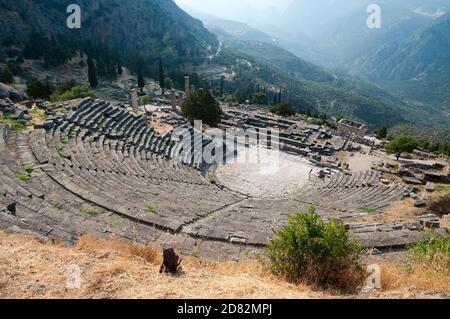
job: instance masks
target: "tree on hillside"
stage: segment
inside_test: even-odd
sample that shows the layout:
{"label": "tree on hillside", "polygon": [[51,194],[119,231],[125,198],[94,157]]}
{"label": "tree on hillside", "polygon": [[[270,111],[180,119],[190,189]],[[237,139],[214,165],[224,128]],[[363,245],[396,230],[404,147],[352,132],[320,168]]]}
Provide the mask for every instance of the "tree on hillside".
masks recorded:
{"label": "tree on hillside", "polygon": [[123,69],[121,63],[120,57],[118,57],[117,60],[117,73],[118,75],[122,75],[123,71]]}
{"label": "tree on hillside", "polygon": [[48,82],[49,81],[42,82],[35,78],[31,78],[27,83],[27,87],[26,92],[28,96],[32,98],[36,98],[49,99],[53,92],[53,88],[52,87]]}
{"label": "tree on hillside", "polygon": [[287,102],[282,102],[284,103],[279,103],[274,105],[270,110],[270,112],[281,116],[287,116],[285,117],[294,116],[296,113],[296,111],[291,104]]}
{"label": "tree on hillside", "polygon": [[88,55],[88,78],[90,85],[92,88],[96,88],[98,87],[97,70],[95,64],[91,55]]}
{"label": "tree on hillside", "polygon": [[263,93],[253,93],[250,98],[251,103],[254,104],[266,105],[268,102],[267,95]]}
{"label": "tree on hillside", "polygon": [[187,99],[183,103],[182,108],[182,114],[186,119],[192,123],[196,120],[202,120],[206,124],[214,128],[220,121],[222,112],[221,108],[219,104],[211,94],[207,91],[203,90],[204,91],[197,91],[189,95]]}
{"label": "tree on hillside", "polygon": [[6,83],[9,84],[14,83],[14,78],[13,74],[10,70],[8,66],[3,67],[5,68],[0,69],[0,82]]}
{"label": "tree on hillside", "polygon": [[273,105],[277,105],[278,103],[278,97],[275,93],[274,96],[273,101]]}
{"label": "tree on hillside", "polygon": [[224,92],[224,76],[221,76],[220,87],[220,96],[223,96]]}
{"label": "tree on hillside", "polygon": [[142,92],[145,85],[145,82],[141,67],[142,66],[139,66],[137,74],[138,86],[139,87],[141,92]]}
{"label": "tree on hillside", "polygon": [[387,128],[388,127],[384,126],[380,128],[379,128],[374,131],[375,136],[379,139],[383,139],[387,137]]}
{"label": "tree on hillside", "polygon": [[166,94],[165,93],[165,77],[163,65],[162,59],[160,56],[159,61],[159,83],[162,90],[162,95]]}
{"label": "tree on hillside", "polygon": [[386,152],[389,154],[395,154],[397,158],[398,161],[399,159],[403,153],[411,153],[417,148],[419,144],[417,140],[411,137],[407,136],[403,136],[394,139],[390,141],[386,147]]}

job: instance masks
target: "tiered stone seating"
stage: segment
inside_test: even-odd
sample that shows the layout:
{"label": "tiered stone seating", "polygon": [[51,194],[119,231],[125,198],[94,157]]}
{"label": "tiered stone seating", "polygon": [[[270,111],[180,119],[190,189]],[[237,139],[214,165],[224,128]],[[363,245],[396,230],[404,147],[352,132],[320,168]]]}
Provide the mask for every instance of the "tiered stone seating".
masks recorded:
{"label": "tiered stone seating", "polygon": [[372,171],[359,172],[348,174],[340,172],[334,175],[326,181],[309,185],[299,191],[299,199],[303,202],[312,204],[321,207],[337,209],[343,212],[356,213],[375,213],[380,211],[388,206],[395,201],[402,200],[406,194],[412,190],[406,185],[397,184],[393,185],[381,185],[379,182],[381,176],[379,172],[371,170]]}
{"label": "tiered stone seating", "polygon": [[[314,204],[323,218],[350,219],[363,213],[378,212],[410,190],[407,186],[379,184],[380,174],[372,171],[349,174],[339,173],[322,182],[305,186],[295,197],[280,199],[255,199],[239,195],[210,183],[201,173],[209,168],[201,159],[201,152],[196,151],[212,146],[212,139],[205,136],[191,144],[190,152],[183,152],[181,143],[173,141],[170,134],[160,135],[149,126],[147,117],[129,113],[121,107],[102,101],[87,98],[83,100],[65,117],[58,118],[44,129],[36,129],[30,132],[12,133],[5,139],[0,136],[0,223],[2,227],[16,231],[25,231],[48,237],[55,236],[72,242],[79,234],[88,233],[100,235],[111,233],[133,240],[178,243],[187,250],[204,245],[206,251],[224,250],[224,255],[239,254],[240,250],[233,245],[248,245],[252,247],[261,247],[267,244],[275,229],[285,225],[288,216]],[[232,146],[214,154],[216,162],[222,162],[225,152],[235,152]],[[12,203],[17,209],[16,216],[7,210]],[[0,122],[0,133],[4,128]],[[28,178],[17,178],[24,174]]]}
{"label": "tiered stone seating", "polygon": [[71,124],[80,124],[77,127],[61,123],[46,131],[36,129],[30,137],[31,149],[41,164],[49,164],[43,169],[53,180],[72,193],[99,206],[131,219],[166,230],[175,232],[186,223],[190,223],[198,218],[199,210],[202,214],[216,210],[239,199],[236,195],[223,191],[217,187],[208,183],[198,171],[165,158],[166,148],[173,146],[170,142],[170,133],[159,137],[154,133],[149,148],[141,147],[148,137],[135,133],[145,130],[146,119],[132,114],[124,116],[115,111],[111,113],[111,107],[101,102],[90,101],[92,108],[105,115],[112,114],[119,118],[118,122],[110,121],[93,135],[93,128],[102,118],[97,116],[84,102],[67,118]]}

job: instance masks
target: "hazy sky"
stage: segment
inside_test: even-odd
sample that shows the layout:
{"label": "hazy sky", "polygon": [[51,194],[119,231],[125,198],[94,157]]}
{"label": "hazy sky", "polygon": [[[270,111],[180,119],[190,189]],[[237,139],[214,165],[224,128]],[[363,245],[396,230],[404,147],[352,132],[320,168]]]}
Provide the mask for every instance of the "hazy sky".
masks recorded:
{"label": "hazy sky", "polygon": [[265,17],[269,17],[271,13],[282,13],[287,7],[289,3],[296,0],[174,0],[180,7],[189,11],[190,8],[223,18],[238,20],[245,20],[260,19]]}

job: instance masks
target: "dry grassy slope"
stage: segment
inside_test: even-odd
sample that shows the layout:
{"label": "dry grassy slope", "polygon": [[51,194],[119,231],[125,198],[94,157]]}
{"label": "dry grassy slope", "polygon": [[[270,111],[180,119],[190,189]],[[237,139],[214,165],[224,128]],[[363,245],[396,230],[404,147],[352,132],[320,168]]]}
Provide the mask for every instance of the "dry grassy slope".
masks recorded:
{"label": "dry grassy slope", "polygon": [[417,217],[429,214],[434,214],[441,217],[441,228],[450,228],[450,213],[449,209],[450,205],[450,190],[444,190],[431,193],[420,192],[419,197],[427,197],[427,206],[418,208],[414,206],[414,199],[408,198],[402,201],[392,203],[383,214],[379,214],[364,216],[353,221],[350,223],[360,223],[364,222],[371,223],[383,223],[412,222],[417,222]]}
{"label": "dry grassy slope", "polygon": [[[333,298],[366,297],[409,298],[420,297],[449,298],[450,281],[438,277],[426,276],[421,272],[416,275],[407,276],[398,267],[391,265],[383,265],[383,283],[386,289],[369,295],[347,296],[334,295],[328,292],[314,291],[309,287],[289,284],[266,273],[255,260],[249,260],[238,264],[230,262],[222,263],[210,262],[187,256],[183,261],[183,273],[176,277],[159,273],[160,253],[153,247],[120,242],[114,239],[99,240],[86,236],[81,238],[76,247],[65,247],[57,243],[44,242],[27,236],[0,232],[0,298]],[[77,264],[81,269],[81,289],[66,289],[67,267],[71,264]]]}

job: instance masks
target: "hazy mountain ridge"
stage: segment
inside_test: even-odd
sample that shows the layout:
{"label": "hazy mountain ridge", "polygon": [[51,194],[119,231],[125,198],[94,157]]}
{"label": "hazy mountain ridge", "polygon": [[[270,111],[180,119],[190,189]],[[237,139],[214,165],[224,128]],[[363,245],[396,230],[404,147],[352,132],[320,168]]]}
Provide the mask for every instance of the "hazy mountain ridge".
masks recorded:
{"label": "hazy mountain ridge", "polygon": [[349,66],[353,73],[363,76],[378,83],[384,88],[417,104],[426,118],[430,116],[436,117],[435,123],[439,123],[439,126],[449,128],[450,124],[450,35],[450,16],[447,14],[428,26],[421,27],[402,39],[387,39],[384,44],[352,62]]}
{"label": "hazy mountain ridge", "polygon": [[431,26],[426,28],[421,28],[409,35],[401,41],[390,40],[375,50],[357,60],[353,63],[358,67],[358,73],[363,74],[370,78],[376,79],[397,80],[409,80],[428,73],[449,71],[450,67],[450,16],[448,15],[443,19],[438,21]]}
{"label": "hazy mountain ridge", "polygon": [[[397,111],[396,107],[404,102],[393,97],[379,89],[366,83],[362,80],[333,72],[311,64],[276,46],[265,43],[234,40],[225,43],[225,48],[219,57],[221,61],[225,60],[224,65],[228,66],[235,61],[244,59],[250,62],[252,68],[246,68],[244,78],[248,81],[262,82],[282,88],[286,99],[292,101],[296,107],[302,110],[309,109],[314,110],[331,115],[348,117],[369,123],[372,128],[382,125],[393,125],[407,121]],[[236,63],[235,68],[243,69],[240,65]]]}
{"label": "hazy mountain ridge", "polygon": [[[367,6],[373,2],[369,0],[358,0],[340,1],[324,0],[317,4],[307,0],[293,1],[285,19],[286,22],[293,21],[293,30],[299,29],[309,31],[308,35],[314,38],[324,52],[332,52],[335,58],[334,62],[324,56],[322,63],[336,67],[340,65],[353,74],[374,82],[385,90],[407,102],[398,105],[398,110],[406,120],[446,128],[450,127],[449,111],[450,107],[450,49],[449,0],[431,0],[426,2],[419,0],[381,0],[377,3],[381,9],[381,29],[368,29],[365,21],[369,15],[366,11]],[[292,48],[296,54],[301,54],[294,44]],[[317,10],[308,10],[311,6]],[[308,24],[315,28],[307,28]],[[302,20],[302,15],[308,18]]]}

